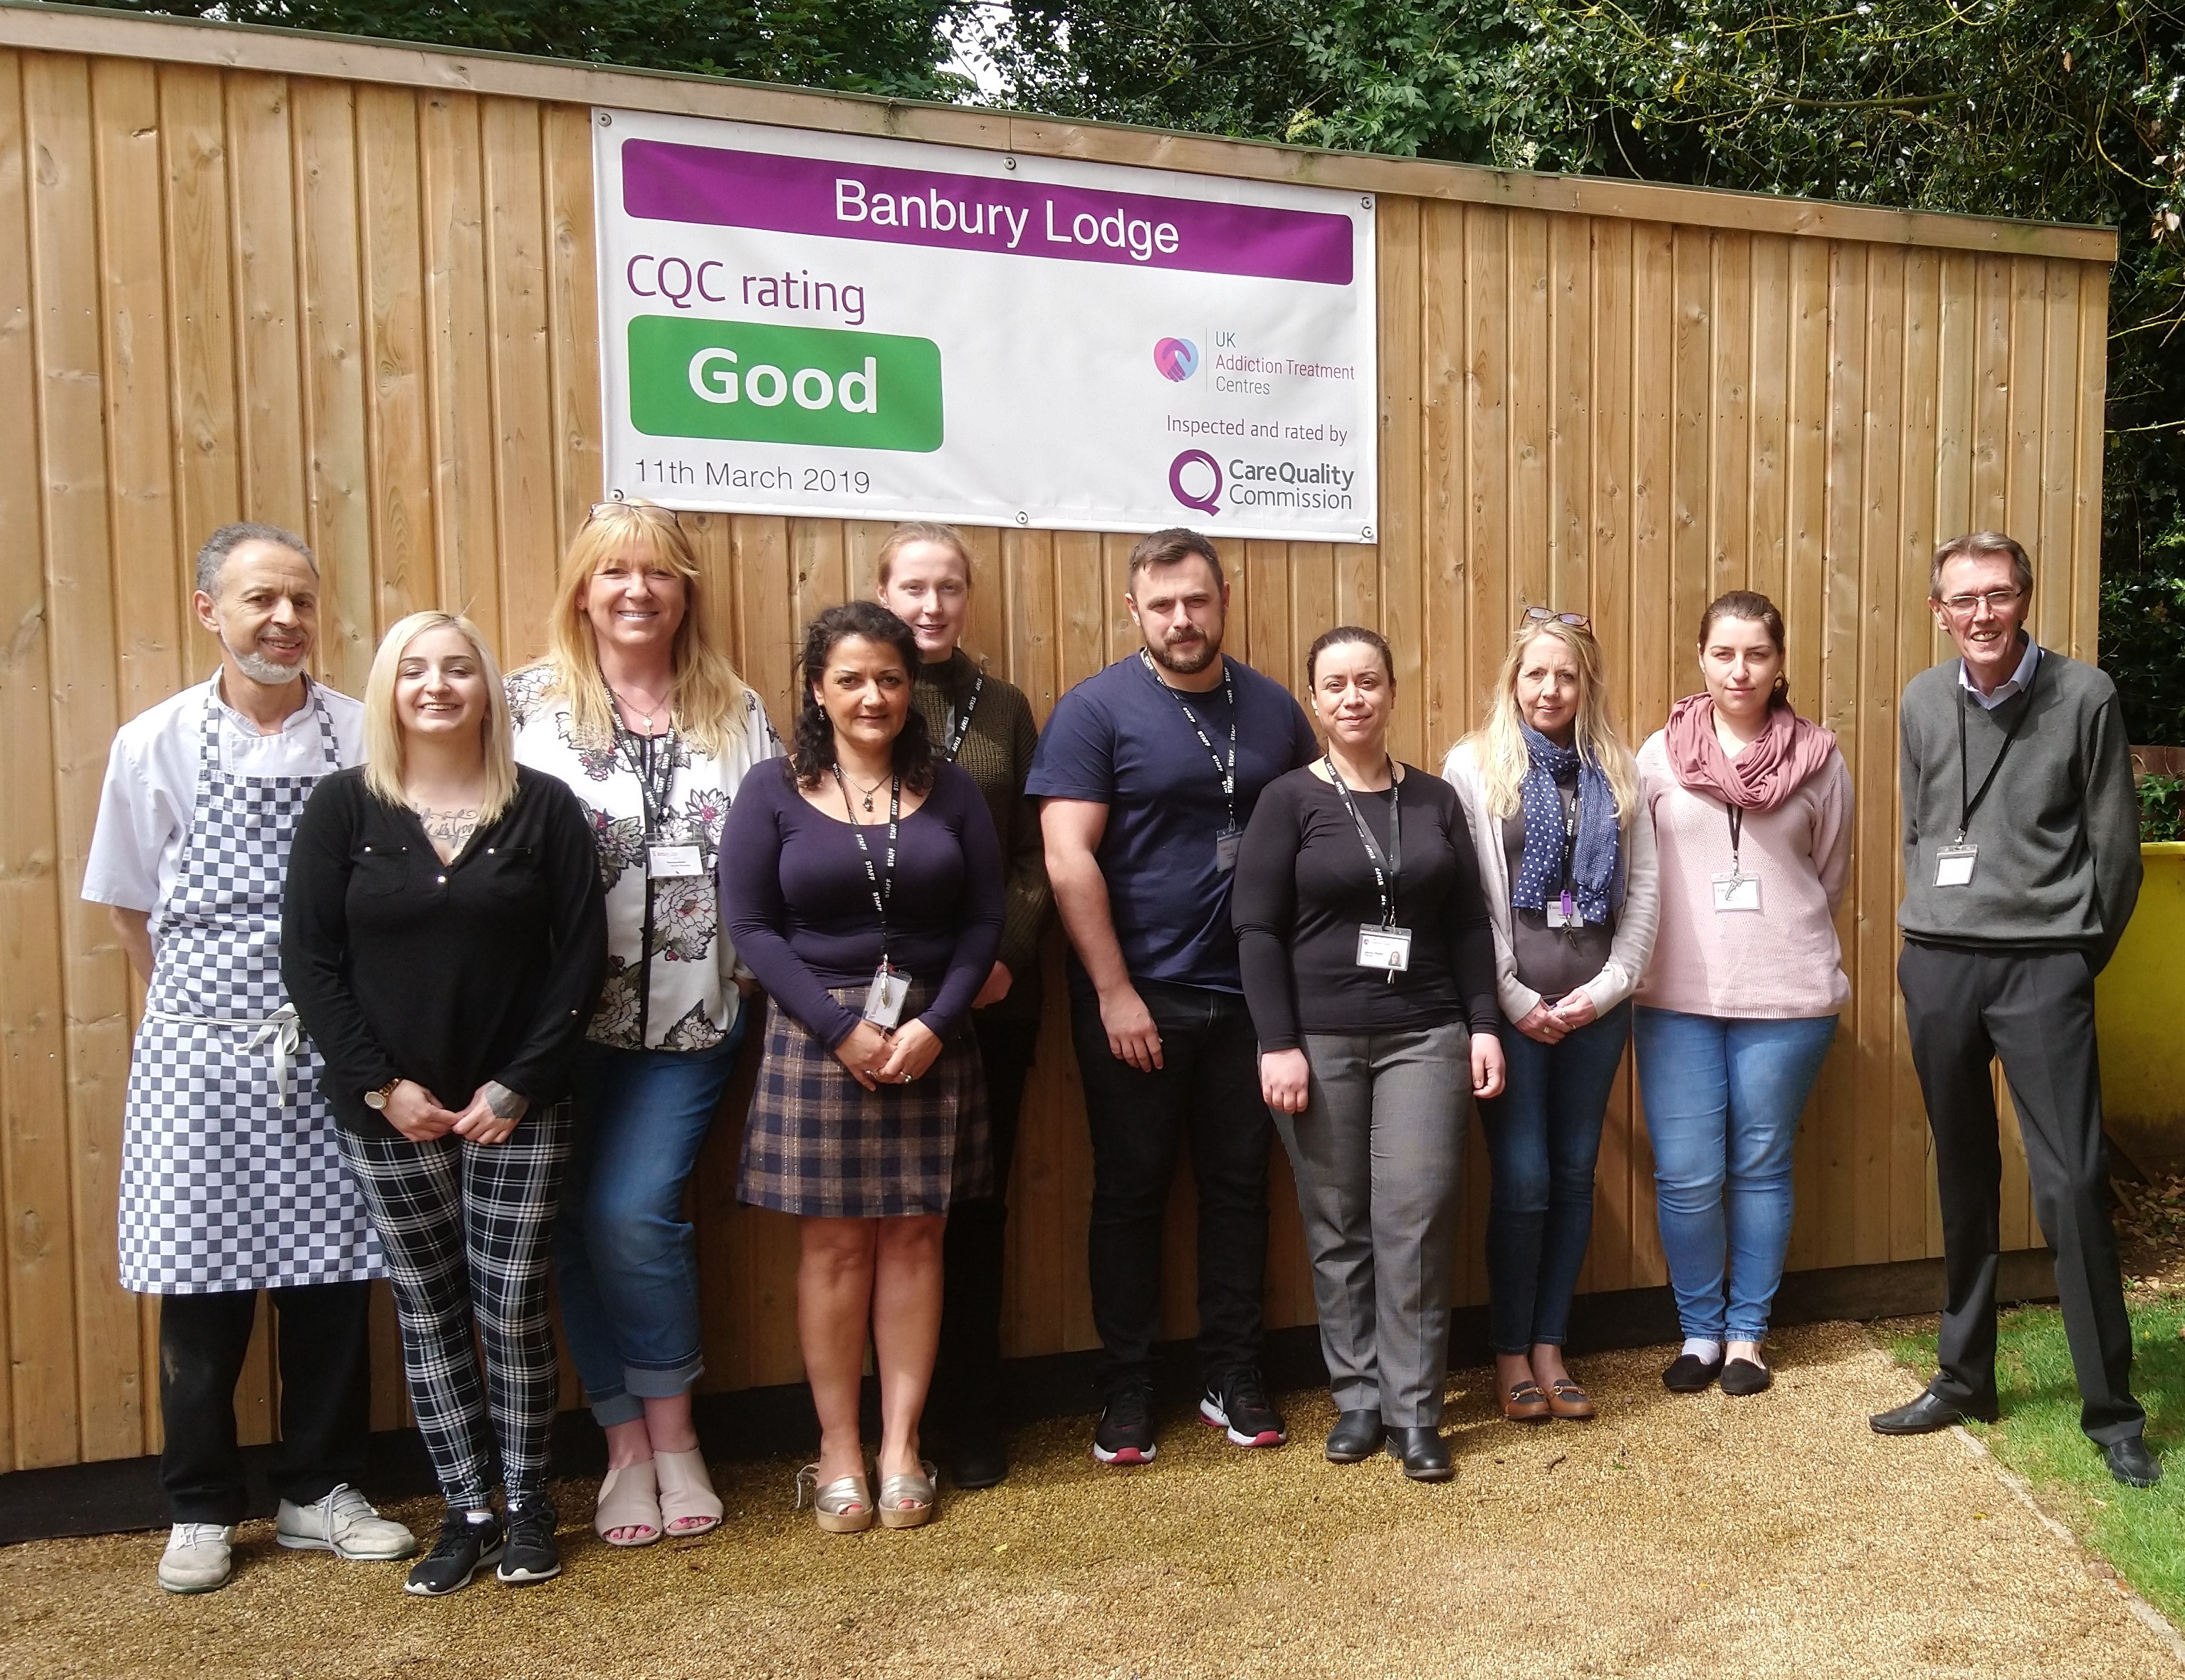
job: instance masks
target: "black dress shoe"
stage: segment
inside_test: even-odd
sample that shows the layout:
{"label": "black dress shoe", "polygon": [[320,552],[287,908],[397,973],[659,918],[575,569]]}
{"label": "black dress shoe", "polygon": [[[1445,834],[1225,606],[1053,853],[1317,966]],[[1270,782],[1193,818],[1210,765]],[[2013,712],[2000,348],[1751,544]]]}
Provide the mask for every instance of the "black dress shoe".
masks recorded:
{"label": "black dress shoe", "polygon": [[1723,1371],[1723,1362],[1719,1357],[1711,1363],[1702,1361],[1695,1354],[1681,1353],[1663,1371],[1662,1380],[1665,1387],[1673,1393],[1694,1393],[1704,1392]]}
{"label": "black dress shoe", "polygon": [[1342,1411],[1326,1440],[1325,1457],[1333,1463],[1355,1463],[1367,1459],[1380,1448],[1385,1435],[1379,1411],[1361,1409]]}
{"label": "black dress shoe", "polygon": [[1872,1431],[1884,1435],[1912,1435],[1934,1432],[1971,1419],[1992,1423],[1997,1420],[1996,1409],[1960,1404],[1929,1392],[1908,1404],[1869,1417]]}
{"label": "black dress shoe", "polygon": [[1445,1482],[1452,1479],[1453,1470],[1448,1446],[1436,1426],[1392,1427],[1387,1430],[1387,1450],[1391,1456],[1399,1460],[1407,1477],[1422,1482]]}
{"label": "black dress shoe", "polygon": [[2115,1481],[2127,1486],[2143,1488],[2154,1486],[2162,1478],[2163,1471],[2160,1463],[2148,1448],[2142,1436],[2133,1436],[2110,1444],[2104,1449],[2107,1465]]}
{"label": "black dress shoe", "polygon": [[961,1434],[949,1442],[947,1462],[951,1478],[958,1489],[972,1490],[993,1487],[1006,1479],[1010,1465],[1004,1439],[998,1432],[981,1432]]}
{"label": "black dress shoe", "polygon": [[1772,1373],[1768,1367],[1753,1361],[1739,1359],[1728,1361],[1720,1372],[1719,1385],[1723,1393],[1735,1398],[1761,1393],[1772,1385]]}

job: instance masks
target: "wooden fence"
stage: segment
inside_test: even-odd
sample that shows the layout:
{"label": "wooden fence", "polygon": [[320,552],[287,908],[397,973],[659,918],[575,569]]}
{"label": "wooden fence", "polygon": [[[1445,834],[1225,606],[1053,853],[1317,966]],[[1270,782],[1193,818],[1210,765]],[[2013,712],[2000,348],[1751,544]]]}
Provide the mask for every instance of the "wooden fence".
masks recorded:
{"label": "wooden fence", "polygon": [[[358,692],[378,631],[414,607],[465,606],[511,661],[538,650],[556,555],[600,487],[590,105],[662,109],[1366,190],[1379,193],[1383,508],[1379,545],[1234,544],[1231,651],[1294,684],[1305,642],[1336,621],[1379,625],[1397,650],[1402,752],[1428,767],[1471,723],[1523,603],[1591,613],[1635,745],[1697,680],[1691,642],[1701,606],[1730,586],[1771,593],[1789,619],[1792,692],[1839,734],[1859,792],[1858,871],[1840,922],[1854,999],[1799,1144],[1794,1268],[1907,1259],[1940,1253],[1925,1130],[1894,993],[1896,696],[1939,648],[1923,604],[1927,555],[1938,535],[2000,525],[2027,541],[2042,569],[2034,624],[2043,642],[2089,657],[2095,642],[2108,233],[1447,167],[120,15],[0,5],[0,411],[16,415],[0,458],[0,936],[1,1468],[61,1465],[157,1449],[155,1308],[115,1286],[115,1209],[122,1090],[137,994],[101,909],[76,897],[109,741],[119,723],[210,669],[213,650],[188,612],[189,555],[214,524],[245,516],[299,527],[319,550],[327,582],[323,673]],[[980,529],[970,641],[1048,712],[1058,695],[1134,645],[1120,600],[1127,538]],[[1090,1164],[1065,1022],[1049,1013],[1014,1182],[1006,1342],[1020,1354],[1092,1345],[1083,1266]],[[694,516],[721,632],[780,721],[797,626],[814,609],[868,589],[880,527],[814,520]],[[734,1125],[720,1126],[700,1177],[709,1386],[795,1381],[792,1231],[733,1203]],[[1662,1282],[1646,1147],[1627,1080],[1614,1099],[1601,1158],[1589,1290]],[[1312,1309],[1293,1199],[1278,1173],[1270,1320],[1304,1323]],[[1481,1299],[1484,1164],[1474,1142],[1461,1264],[1462,1299]],[[1171,1332],[1190,1326],[1189,1209],[1176,1198],[1167,1287]],[[240,1403],[250,1438],[267,1437],[271,1378],[261,1341]],[[2007,1156],[2006,1244],[2037,1243],[2016,1150]],[[383,1310],[376,1422],[404,1415],[389,1314]]]}

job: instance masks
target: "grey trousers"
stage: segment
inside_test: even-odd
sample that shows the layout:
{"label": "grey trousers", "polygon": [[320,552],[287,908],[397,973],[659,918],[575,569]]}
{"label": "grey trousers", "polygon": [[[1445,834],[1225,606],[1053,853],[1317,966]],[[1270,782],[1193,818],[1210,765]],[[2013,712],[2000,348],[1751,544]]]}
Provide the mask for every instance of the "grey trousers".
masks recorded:
{"label": "grey trousers", "polygon": [[1431,1029],[1373,1035],[1305,1035],[1303,1046],[1311,1072],[1306,1111],[1273,1117],[1293,1164],[1313,1272],[1322,1349],[1338,1409],[1378,1411],[1388,1427],[1428,1427],[1439,1422],[1446,1366],[1451,1262],[1470,1086],[1468,1029],[1458,1022]]}

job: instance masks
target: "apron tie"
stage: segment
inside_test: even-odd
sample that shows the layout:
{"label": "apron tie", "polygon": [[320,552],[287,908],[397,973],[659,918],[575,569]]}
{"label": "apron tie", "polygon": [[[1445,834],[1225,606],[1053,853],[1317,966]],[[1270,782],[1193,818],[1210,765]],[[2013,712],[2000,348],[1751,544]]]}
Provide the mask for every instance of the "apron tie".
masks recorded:
{"label": "apron tie", "polygon": [[260,1019],[213,1017],[146,1010],[147,1019],[169,1024],[210,1026],[235,1030],[256,1030],[243,1045],[245,1053],[265,1047],[271,1060],[277,1100],[283,1108],[288,1104],[289,1072],[301,1046],[300,1023],[292,1001],[284,1002],[270,1015]]}

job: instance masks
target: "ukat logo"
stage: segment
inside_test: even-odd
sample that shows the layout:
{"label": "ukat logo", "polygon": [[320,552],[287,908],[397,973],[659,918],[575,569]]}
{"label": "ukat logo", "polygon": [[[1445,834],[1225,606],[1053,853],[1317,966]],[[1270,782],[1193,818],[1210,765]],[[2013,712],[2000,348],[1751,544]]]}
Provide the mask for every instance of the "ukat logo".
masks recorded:
{"label": "ukat logo", "polygon": [[[1174,457],[1169,472],[1169,484],[1174,497],[1182,505],[1215,516],[1220,511],[1220,498],[1223,486],[1223,476],[1217,460],[1206,451],[1192,448]],[[1187,470],[1202,469],[1210,481],[1210,488],[1195,491],[1187,481]],[[1191,476],[1195,478],[1200,475],[1193,470]]]}
{"label": "ukat logo", "polygon": [[1167,336],[1158,341],[1154,350],[1154,365],[1162,376],[1171,382],[1181,382],[1189,379],[1197,371],[1200,362],[1200,354],[1197,346],[1188,339]]}

